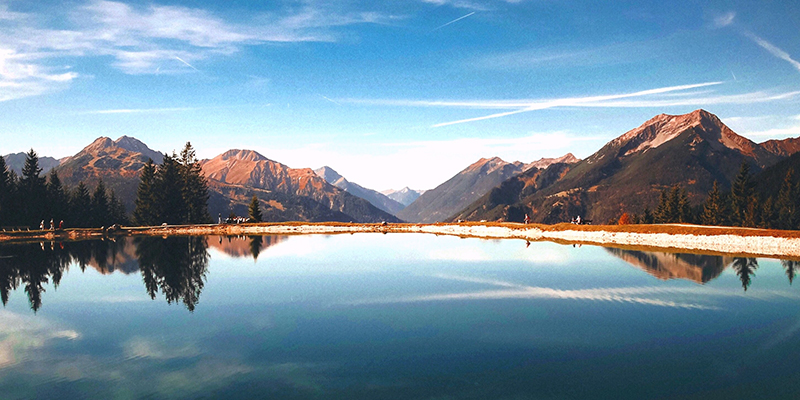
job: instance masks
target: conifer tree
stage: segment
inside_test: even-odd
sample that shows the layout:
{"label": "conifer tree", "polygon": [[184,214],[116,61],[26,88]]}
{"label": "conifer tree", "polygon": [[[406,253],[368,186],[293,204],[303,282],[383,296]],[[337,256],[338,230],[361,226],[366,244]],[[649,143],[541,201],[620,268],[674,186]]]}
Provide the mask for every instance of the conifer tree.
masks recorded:
{"label": "conifer tree", "polygon": [[23,224],[31,226],[38,226],[40,220],[45,219],[46,207],[46,188],[45,177],[41,176],[42,169],[38,165],[38,156],[32,148],[26,155],[26,159],[25,164],[22,170],[22,175],[19,182],[15,207],[19,214]]}
{"label": "conifer tree", "polygon": [[773,197],[771,195],[763,202],[762,206],[761,217],[759,227],[769,229],[775,229],[777,222],[777,215],[774,203]]}
{"label": "conifer tree", "polygon": [[13,194],[14,187],[14,183],[13,177],[8,168],[4,158],[0,155],[0,225],[10,225],[10,205]]}
{"label": "conifer tree", "polygon": [[172,156],[166,155],[161,165],[156,172],[155,186],[156,208],[157,212],[155,214],[161,221],[169,224],[181,224],[186,222],[186,203],[184,202],[181,167],[174,153]]}
{"label": "conifer tree", "polygon": [[775,206],[777,213],[776,227],[780,229],[797,229],[800,218],[800,210],[798,206],[798,188],[794,181],[794,171],[790,168],[787,172],[778,194]]}
{"label": "conifer tree", "polygon": [[254,195],[252,198],[248,208],[249,218],[249,222],[262,222],[262,214],[260,210],[259,203],[259,199]]}
{"label": "conifer tree", "polygon": [[656,211],[654,215],[654,223],[668,223],[670,218],[669,213],[669,203],[670,201],[668,191],[667,189],[663,189],[661,193],[658,205]]}
{"label": "conifer tree", "polygon": [[105,186],[102,180],[100,180],[97,185],[92,195],[90,204],[91,216],[90,220],[92,227],[108,226],[112,224],[109,223],[109,203]]}
{"label": "conifer tree", "polygon": [[127,219],[125,207],[116,195],[112,189],[109,195],[109,224],[127,224],[128,220]]}
{"label": "conifer tree", "polygon": [[742,226],[748,218],[748,208],[751,202],[751,198],[754,194],[754,185],[751,179],[749,171],[749,164],[744,160],[741,165],[739,173],[732,184],[730,197],[731,213],[731,223],[735,226]]}
{"label": "conifer tree", "polygon": [[199,161],[196,157],[190,142],[187,142],[181,153],[180,163],[181,169],[183,198],[185,203],[185,208],[186,214],[184,223],[207,223],[211,222],[211,218],[208,212],[208,202],[209,196],[207,183],[202,171]]}
{"label": "conifer tree", "polygon": [[654,222],[654,218],[652,213],[649,207],[645,207],[639,223],[644,224],[653,224]]}
{"label": "conifer tree", "polygon": [[140,182],[137,191],[137,196],[135,200],[135,207],[132,218],[134,223],[141,226],[149,226],[157,224],[158,219],[157,214],[157,210],[155,190],[155,180],[156,168],[152,159],[148,159],[143,168],[140,177]]}
{"label": "conifer tree", "polygon": [[47,199],[50,218],[54,219],[55,223],[68,217],[69,211],[69,197],[61,182],[56,170],[54,169],[50,171],[47,187]]}
{"label": "conifer tree", "polygon": [[724,195],[719,188],[718,182],[715,180],[706,200],[700,219],[702,224],[719,226],[724,225],[727,223],[726,213],[727,214]]}
{"label": "conifer tree", "polygon": [[691,207],[686,189],[681,187],[679,190],[677,209],[678,218],[677,222],[685,223],[689,223],[693,222],[693,217]]}
{"label": "conifer tree", "polygon": [[71,218],[72,222],[66,221],[69,226],[86,227],[91,226],[91,196],[88,189],[84,183],[81,180],[73,192],[70,200]]}

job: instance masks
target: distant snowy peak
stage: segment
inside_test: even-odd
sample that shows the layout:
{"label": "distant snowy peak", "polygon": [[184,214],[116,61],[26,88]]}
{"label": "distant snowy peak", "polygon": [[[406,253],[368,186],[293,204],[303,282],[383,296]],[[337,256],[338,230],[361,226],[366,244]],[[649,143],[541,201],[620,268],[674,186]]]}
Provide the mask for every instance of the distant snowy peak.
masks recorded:
{"label": "distant snowy peak", "polygon": [[347,182],[348,181],[337,172],[330,167],[326,166],[320,168],[313,171],[317,174],[317,175],[324,179],[329,183],[335,185],[339,183]]}
{"label": "distant snowy peak", "polygon": [[408,187],[404,187],[403,189],[397,190],[390,189],[380,192],[385,195],[391,199],[396,201],[406,206],[412,203],[423,194],[426,190],[415,190]]}

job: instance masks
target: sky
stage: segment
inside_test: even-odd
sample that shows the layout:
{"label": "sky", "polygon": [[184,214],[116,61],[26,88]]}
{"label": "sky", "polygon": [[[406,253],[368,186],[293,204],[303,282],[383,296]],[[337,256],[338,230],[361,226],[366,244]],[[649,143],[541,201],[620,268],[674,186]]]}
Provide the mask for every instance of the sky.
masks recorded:
{"label": "sky", "polygon": [[734,131],[757,142],[800,136],[800,8],[794,2],[710,1],[423,0],[125,1],[58,1],[0,0],[0,155],[34,149],[40,156],[63,157],[75,154],[98,137],[134,136],[155,150],[170,153],[191,142],[200,158],[211,158],[229,149],[251,149],[293,168],[330,166],[349,180],[374,189],[432,189],[483,156],[524,162],[571,153],[584,159],[604,144],[658,114],[685,114],[701,107],[719,116]]}

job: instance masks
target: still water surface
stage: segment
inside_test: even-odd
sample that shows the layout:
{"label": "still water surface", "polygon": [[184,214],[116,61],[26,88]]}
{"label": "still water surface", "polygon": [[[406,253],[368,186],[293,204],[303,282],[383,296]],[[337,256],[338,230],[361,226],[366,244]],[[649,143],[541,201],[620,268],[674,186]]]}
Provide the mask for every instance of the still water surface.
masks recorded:
{"label": "still water surface", "polygon": [[642,252],[509,240],[493,241],[415,234],[361,234],[353,235],[226,238],[143,238],[101,242],[0,245],[0,289],[4,306],[0,311],[0,399],[345,398],[349,399],[690,398],[800,398],[800,288],[791,285],[799,263],[792,261]]}

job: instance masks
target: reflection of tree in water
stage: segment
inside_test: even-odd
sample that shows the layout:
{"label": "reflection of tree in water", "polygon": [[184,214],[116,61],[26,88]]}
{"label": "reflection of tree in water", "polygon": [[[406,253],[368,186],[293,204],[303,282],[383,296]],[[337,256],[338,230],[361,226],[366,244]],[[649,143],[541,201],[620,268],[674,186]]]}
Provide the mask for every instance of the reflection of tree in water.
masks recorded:
{"label": "reflection of tree in water", "polygon": [[0,298],[5,306],[9,299],[10,292],[22,286],[27,294],[31,308],[36,312],[42,306],[42,294],[45,290],[44,285],[51,282],[57,288],[64,273],[73,262],[78,264],[82,270],[93,260],[99,264],[106,263],[110,254],[116,254],[119,250],[119,243],[104,241],[80,241],[76,242],[55,243],[51,242],[12,244],[0,246]]}
{"label": "reflection of tree in water", "polygon": [[250,251],[255,261],[258,257],[260,253],[263,241],[263,237],[261,236],[250,236]]}
{"label": "reflection of tree in water", "polygon": [[204,286],[209,257],[207,241],[205,237],[172,237],[164,238],[143,237],[134,239],[137,246],[136,252],[139,262],[140,269],[146,289],[151,298],[155,299],[159,287],[169,303],[182,301],[189,310],[193,311],[199,300],[200,294]]}
{"label": "reflection of tree in water", "polygon": [[738,257],[733,260],[731,265],[733,269],[739,278],[742,284],[744,291],[748,291],[747,290],[751,283],[751,276],[755,275],[755,270],[759,267],[756,258],[750,258]]}
{"label": "reflection of tree in water", "polygon": [[781,260],[781,263],[784,268],[790,284],[791,285],[800,265],[800,262],[796,261],[786,260]]}

